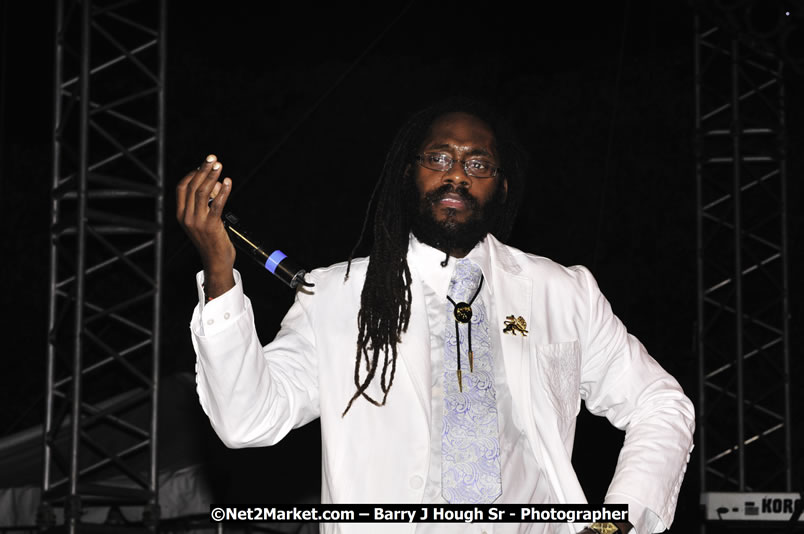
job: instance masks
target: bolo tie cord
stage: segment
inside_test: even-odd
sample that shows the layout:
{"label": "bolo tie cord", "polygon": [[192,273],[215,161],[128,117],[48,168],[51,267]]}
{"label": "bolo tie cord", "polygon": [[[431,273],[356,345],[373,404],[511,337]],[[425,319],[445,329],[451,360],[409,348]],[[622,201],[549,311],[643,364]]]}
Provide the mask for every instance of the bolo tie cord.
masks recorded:
{"label": "bolo tie cord", "polygon": [[456,339],[456,358],[457,368],[456,372],[459,385],[459,389],[462,393],[462,376],[460,352],[460,344],[459,323],[468,323],[468,354],[470,373],[473,373],[473,357],[471,327],[472,310],[471,307],[478,295],[482,287],[484,278],[481,272],[480,280],[476,291],[469,303],[461,302],[457,303],[447,294],[447,299],[454,305],[453,314],[455,319]]}

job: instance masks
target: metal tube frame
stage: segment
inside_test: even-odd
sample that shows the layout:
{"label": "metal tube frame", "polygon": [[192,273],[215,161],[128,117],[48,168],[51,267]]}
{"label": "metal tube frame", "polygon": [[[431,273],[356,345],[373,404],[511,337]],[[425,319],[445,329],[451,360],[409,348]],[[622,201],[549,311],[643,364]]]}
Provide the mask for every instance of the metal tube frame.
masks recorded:
{"label": "metal tube frame", "polygon": [[697,221],[697,273],[698,427],[699,475],[701,495],[710,492],[792,491],[793,480],[788,274],[785,94],[782,61],[771,52],[742,41],[728,28],[706,21],[698,14],[695,21],[695,94]]}
{"label": "metal tube frame", "polygon": [[[61,0],[56,3],[53,152],[52,182],[49,319],[41,506],[38,522],[43,531],[54,527],[73,533],[87,530],[81,520],[83,509],[92,506],[142,506],[142,529],[155,531],[159,521],[157,433],[160,353],[165,129],[166,2],[162,0],[105,1],[97,0]],[[55,508],[64,507],[64,525],[56,525]],[[113,475],[117,479],[114,487],[104,482]]]}

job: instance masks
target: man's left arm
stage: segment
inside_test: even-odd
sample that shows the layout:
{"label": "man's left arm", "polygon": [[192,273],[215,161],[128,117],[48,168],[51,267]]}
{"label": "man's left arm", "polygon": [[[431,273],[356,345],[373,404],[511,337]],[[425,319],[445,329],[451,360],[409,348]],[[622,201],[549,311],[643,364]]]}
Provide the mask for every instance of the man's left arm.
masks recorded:
{"label": "man's left arm", "polygon": [[605,415],[614,426],[625,431],[625,440],[619,455],[616,470],[605,499],[607,503],[629,504],[629,518],[637,534],[662,531],[670,526],[675,511],[678,495],[692,447],[694,424],[694,408],[677,381],[656,362],[637,339],[628,334],[623,324],[613,313],[611,307],[587,269],[576,267],[577,274],[586,291],[588,315],[581,335],[582,349],[581,394],[589,411],[597,415]]}

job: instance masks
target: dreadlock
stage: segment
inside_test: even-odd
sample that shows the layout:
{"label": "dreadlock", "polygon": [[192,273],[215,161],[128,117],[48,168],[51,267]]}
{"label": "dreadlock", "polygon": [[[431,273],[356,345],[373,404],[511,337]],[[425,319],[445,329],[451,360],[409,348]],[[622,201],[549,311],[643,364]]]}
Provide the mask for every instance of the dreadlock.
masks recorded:
{"label": "dreadlock", "polygon": [[[478,102],[461,98],[452,98],[425,109],[413,115],[397,134],[388,153],[379,179],[372,193],[358,240],[350,254],[346,275],[348,279],[352,258],[363,241],[374,206],[373,243],[361,298],[361,306],[358,316],[358,334],[354,373],[355,393],[349,401],[342,415],[347,413],[355,400],[361,396],[376,406],[384,405],[394,380],[397,357],[397,345],[408,326],[411,312],[411,275],[407,260],[407,253],[412,220],[416,213],[410,204],[411,195],[417,195],[411,169],[419,149],[433,122],[442,115],[453,112],[464,112],[479,118],[488,124],[495,135],[503,176],[508,182],[508,192],[503,209],[499,210],[491,226],[493,234],[503,241],[510,234],[518,208],[524,183],[525,154],[514,138],[511,128],[491,109]],[[381,400],[374,399],[366,391],[377,373],[381,357],[382,363],[380,374]],[[360,378],[361,365],[365,366],[365,379]]]}

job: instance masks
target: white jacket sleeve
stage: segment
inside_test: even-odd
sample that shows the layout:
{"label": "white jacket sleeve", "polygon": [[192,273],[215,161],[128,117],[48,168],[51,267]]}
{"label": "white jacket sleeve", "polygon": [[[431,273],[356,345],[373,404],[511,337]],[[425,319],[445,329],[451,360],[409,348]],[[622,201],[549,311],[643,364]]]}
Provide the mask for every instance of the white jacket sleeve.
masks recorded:
{"label": "white jacket sleeve", "polygon": [[197,276],[200,301],[193,314],[191,325],[192,340],[197,356],[196,368],[197,390],[201,405],[218,435],[227,446],[234,448],[277,444],[291,429],[301,426],[319,416],[319,409],[315,341],[306,313],[298,297],[283,320],[280,332],[272,343],[263,348],[257,336],[250,300],[244,295],[240,275],[235,271],[235,287],[205,305],[203,298],[203,273]]}
{"label": "white jacket sleeve", "polygon": [[590,412],[607,417],[614,426],[625,431],[625,440],[619,456],[614,476],[607,493],[605,502],[629,504],[630,519],[637,534],[662,531],[670,526],[675,511],[678,495],[693,444],[694,408],[676,380],[655,361],[637,339],[629,334],[616,316],[591,275],[585,268],[574,268],[580,273],[579,281],[585,286],[588,296],[588,329],[583,340],[581,394]]}

